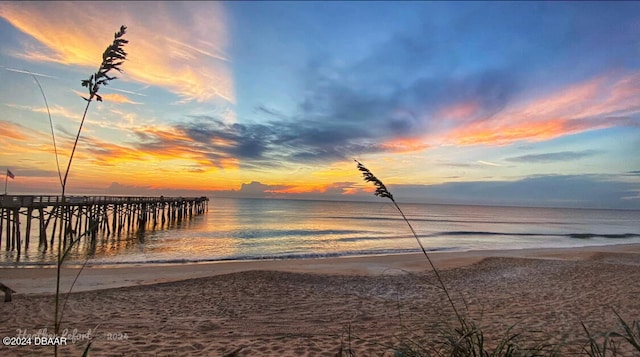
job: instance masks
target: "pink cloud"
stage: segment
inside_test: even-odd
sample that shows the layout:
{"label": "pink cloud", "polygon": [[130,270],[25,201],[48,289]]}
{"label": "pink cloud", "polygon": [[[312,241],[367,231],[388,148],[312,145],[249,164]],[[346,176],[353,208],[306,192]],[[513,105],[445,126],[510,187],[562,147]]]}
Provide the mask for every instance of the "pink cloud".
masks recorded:
{"label": "pink cloud", "polygon": [[[638,125],[626,116],[640,111],[640,105],[637,99],[640,95],[640,73],[633,73],[622,76],[618,75],[604,75],[554,92],[507,108],[491,118],[483,118],[457,125],[441,134],[431,136],[430,139],[446,144],[465,145],[508,145],[518,141],[542,141],[586,131],[626,125]],[[466,102],[452,106],[449,112],[465,114]]]}

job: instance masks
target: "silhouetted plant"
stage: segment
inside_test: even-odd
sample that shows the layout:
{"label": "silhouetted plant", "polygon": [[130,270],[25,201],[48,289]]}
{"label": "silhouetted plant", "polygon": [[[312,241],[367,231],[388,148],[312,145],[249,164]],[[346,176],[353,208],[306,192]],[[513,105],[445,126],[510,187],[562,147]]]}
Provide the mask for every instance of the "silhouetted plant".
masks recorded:
{"label": "silhouetted plant", "polygon": [[394,206],[401,215],[403,219],[410,229],[414,237],[418,243],[424,256],[425,256],[433,271],[453,310],[460,323],[462,323],[462,318],[457,309],[453,300],[450,295],[448,290],[438,271],[432,261],[414,229],[404,213],[395,200],[393,196],[381,180],[376,177],[371,171],[358,161],[354,160],[357,164],[358,171],[361,171],[365,181],[373,184],[376,188],[374,195],[384,198],[388,198],[392,202]]}
{"label": "silhouetted plant", "polygon": [[123,64],[127,54],[122,47],[129,42],[122,38],[126,32],[126,26],[123,25],[118,32],[115,33],[113,42],[104,52],[102,58],[102,62],[96,73],[91,75],[88,79],[81,81],[81,85],[88,88],[89,98],[83,97],[87,102],[74,143],[62,185],[63,193],[65,188],[69,172],[77,145],[90,104],[94,98],[98,101],[102,102],[102,97],[97,93],[102,85],[106,86],[112,80],[118,77],[111,77],[107,74],[113,70],[122,72],[120,66]]}
{"label": "silhouetted plant", "polygon": [[[65,208],[66,202],[66,193],[67,181],[77,146],[90,104],[93,100],[102,101],[102,97],[98,93],[101,86],[106,86],[112,80],[117,78],[108,74],[113,70],[122,72],[121,67],[125,60],[127,55],[123,48],[128,41],[123,38],[126,32],[126,28],[123,24],[118,32],[115,33],[113,43],[107,47],[102,56],[102,62],[96,73],[92,74],[88,79],[81,81],[81,85],[87,88],[89,96],[82,98],[87,102],[75,139],[66,170],[63,179],[58,165],[58,173],[61,180],[61,197],[62,203],[61,207]],[[79,241],[80,236],[75,240],[71,240],[63,252],[62,243],[65,233],[61,223],[58,243],[55,304],[54,319],[54,334],[58,335],[65,305],[67,299],[60,310],[60,282],[62,265],[74,244]],[[85,262],[75,278],[69,291],[72,289],[80,273],[86,264],[86,259]],[[55,136],[53,132],[53,124],[52,127],[52,134],[56,151],[56,162],[58,163],[57,147],[55,141]],[[54,353],[57,357],[57,345],[54,345]],[[90,345],[90,342],[84,352],[86,354]],[[64,219],[64,214],[60,214],[63,221]],[[50,123],[51,118],[49,114]],[[44,97],[44,91],[42,93]]]}

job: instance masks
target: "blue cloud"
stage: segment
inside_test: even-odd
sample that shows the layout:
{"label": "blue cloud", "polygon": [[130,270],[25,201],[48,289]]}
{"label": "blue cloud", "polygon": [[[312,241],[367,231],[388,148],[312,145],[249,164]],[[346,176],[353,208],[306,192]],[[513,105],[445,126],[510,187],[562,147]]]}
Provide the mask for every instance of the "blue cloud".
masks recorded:
{"label": "blue cloud", "polygon": [[579,208],[617,208],[640,209],[640,199],[627,199],[632,196],[637,196],[634,192],[640,191],[640,184],[615,180],[611,177],[598,176],[556,175],[536,176],[514,181],[464,182],[445,183],[437,185],[392,185],[390,189],[399,201],[414,201],[419,197],[421,202],[434,203],[446,203],[494,205],[539,206]]}
{"label": "blue cloud", "polygon": [[523,163],[547,163],[556,162],[573,161],[578,160],[584,158],[591,157],[600,153],[600,151],[594,150],[585,150],[583,151],[567,151],[547,153],[539,154],[535,154],[525,155],[507,158],[505,160],[507,161]]}

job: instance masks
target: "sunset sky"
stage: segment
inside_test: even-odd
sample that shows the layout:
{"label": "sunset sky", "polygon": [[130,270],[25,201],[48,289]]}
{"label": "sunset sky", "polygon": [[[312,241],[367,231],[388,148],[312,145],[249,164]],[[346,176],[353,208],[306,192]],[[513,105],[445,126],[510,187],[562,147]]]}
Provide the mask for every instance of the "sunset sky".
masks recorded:
{"label": "sunset sky", "polygon": [[399,201],[416,202],[640,209],[640,3],[636,2],[468,2],[9,2],[0,3],[0,173],[9,168],[16,177],[8,182],[9,193],[58,193],[60,188],[50,126],[43,97],[30,71],[40,80],[50,108],[63,171],[85,106],[80,82],[98,69],[102,53],[121,25],[127,25],[128,59],[117,79],[99,90],[105,102],[91,104],[68,182],[68,192],[84,194],[167,195],[347,199],[370,197],[373,189],[363,182],[353,160],[360,160],[388,185]]}

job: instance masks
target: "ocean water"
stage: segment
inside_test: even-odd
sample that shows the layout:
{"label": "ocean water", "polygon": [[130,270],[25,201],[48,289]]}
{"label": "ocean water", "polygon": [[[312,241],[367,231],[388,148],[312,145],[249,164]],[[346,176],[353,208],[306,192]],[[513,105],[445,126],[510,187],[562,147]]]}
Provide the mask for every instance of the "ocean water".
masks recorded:
{"label": "ocean water", "polygon": [[[135,264],[267,259],[299,259],[304,258],[418,252],[419,247],[409,228],[391,203],[382,199],[378,202],[344,202],[291,200],[214,198],[210,200],[208,213],[173,225],[146,229],[142,231],[99,237],[93,245],[84,240],[73,248],[68,261],[72,264],[80,264],[87,258],[91,264]],[[447,250],[452,251],[549,247],[568,247],[630,243],[640,243],[640,211],[439,205],[399,204],[418,234],[425,248],[431,251]],[[37,245],[37,239],[19,257],[16,252],[6,251],[3,244],[0,253],[0,265],[53,265],[56,258],[54,250],[45,251]]]}

